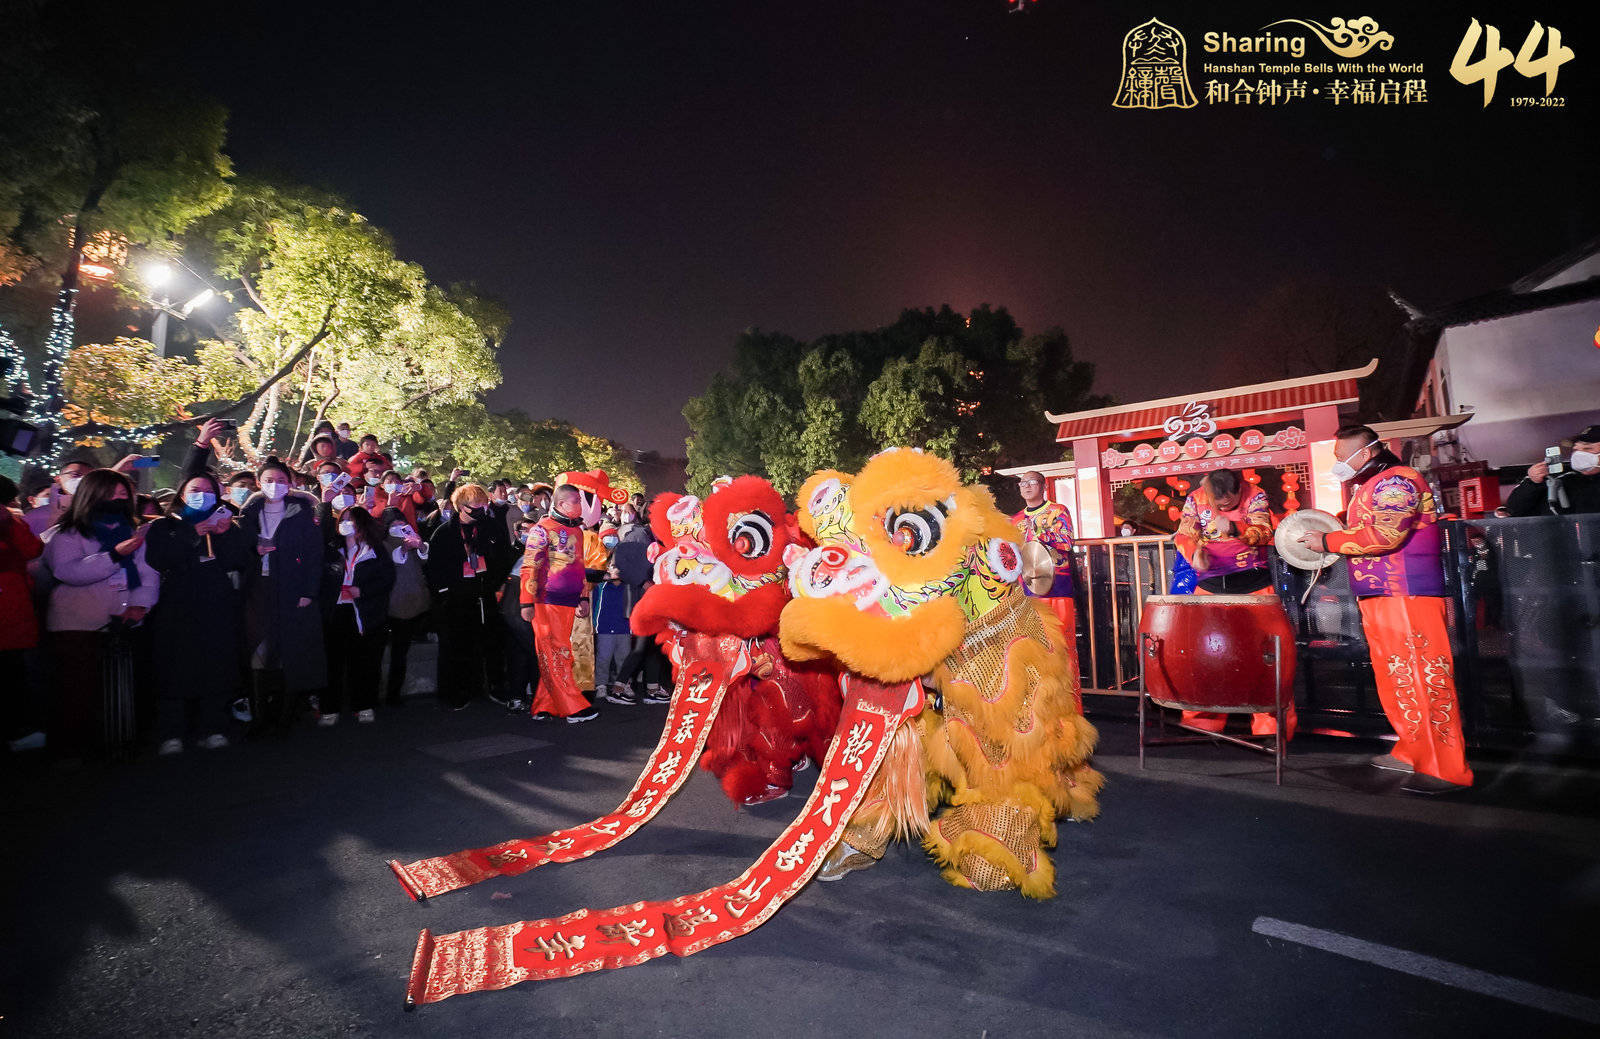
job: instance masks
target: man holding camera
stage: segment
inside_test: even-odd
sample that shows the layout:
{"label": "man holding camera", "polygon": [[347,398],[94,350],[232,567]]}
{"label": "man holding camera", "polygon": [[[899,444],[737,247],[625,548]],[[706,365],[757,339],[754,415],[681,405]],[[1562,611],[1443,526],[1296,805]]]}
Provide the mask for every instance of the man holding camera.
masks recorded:
{"label": "man holding camera", "polygon": [[1551,473],[1553,456],[1559,469],[1559,451],[1552,449],[1545,460],[1530,467],[1526,478],[1512,491],[1505,504],[1507,515],[1515,517],[1540,515],[1552,513],[1563,514],[1600,512],[1600,424],[1594,424],[1572,436],[1572,450],[1566,472]]}

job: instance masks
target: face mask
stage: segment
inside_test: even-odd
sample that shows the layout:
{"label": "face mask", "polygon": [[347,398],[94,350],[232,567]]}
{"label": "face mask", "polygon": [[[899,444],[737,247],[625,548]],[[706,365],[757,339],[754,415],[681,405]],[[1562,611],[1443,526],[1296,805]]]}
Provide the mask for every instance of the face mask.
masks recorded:
{"label": "face mask", "polygon": [[189,510],[196,512],[210,508],[216,504],[217,499],[215,495],[209,492],[200,491],[198,492],[187,492],[184,496],[185,504]]}
{"label": "face mask", "polygon": [[236,504],[241,505],[249,498],[251,491],[249,487],[244,485],[239,485],[230,489],[229,494],[230,499]]}
{"label": "face mask", "polygon": [[376,486],[381,482],[381,478],[376,476],[367,476],[364,481],[370,486]]}
{"label": "face mask", "polygon": [[347,441],[351,439],[351,431],[347,429],[345,430],[341,430],[336,433],[339,439]]}
{"label": "face mask", "polygon": [[611,549],[616,547],[618,543],[618,538],[612,536],[608,536],[602,539],[602,543],[606,548]]}
{"label": "face mask", "polygon": [[30,500],[31,507],[36,508],[42,508],[49,504],[49,498],[47,494],[36,496]]}
{"label": "face mask", "polygon": [[338,474],[334,473],[323,473],[318,476],[319,481],[322,486],[326,487],[332,484]]}
{"label": "face mask", "polygon": [[1370,443],[1360,448],[1345,459],[1336,461],[1331,468],[1331,474],[1341,482],[1347,482],[1355,478],[1358,471],[1350,466],[1349,459],[1374,445]]}
{"label": "face mask", "polygon": [[125,503],[117,502],[103,502],[95,507],[93,511],[96,515],[103,517],[122,517],[127,515],[127,509]]}
{"label": "face mask", "polygon": [[1574,450],[1571,455],[1570,464],[1573,470],[1582,472],[1600,466],[1600,455],[1586,451]]}
{"label": "face mask", "polygon": [[75,493],[81,482],[82,477],[72,476],[62,477],[60,482],[62,491],[66,494],[71,495]]}
{"label": "face mask", "polygon": [[275,502],[282,500],[286,495],[289,489],[287,483],[273,482],[266,482],[261,485],[261,489],[268,500]]}
{"label": "face mask", "polygon": [[636,521],[636,517],[634,513],[630,512],[625,512],[621,514],[621,522],[626,525],[629,524],[634,524]]}
{"label": "face mask", "polygon": [[575,519],[580,518],[582,511],[581,505],[577,502],[567,501],[560,504],[556,507],[556,511],[561,515],[570,519]]}
{"label": "face mask", "polygon": [[386,493],[392,495],[398,492],[400,485],[396,483],[384,483],[384,489]]}
{"label": "face mask", "polygon": [[519,509],[524,516],[530,515],[535,511],[533,505],[523,502],[525,503],[519,503]]}
{"label": "face mask", "polygon": [[347,508],[353,505],[355,500],[353,496],[346,494],[342,494],[335,497],[332,503],[336,508],[343,509]]}
{"label": "face mask", "polygon": [[354,522],[349,520],[344,520],[339,523],[338,528],[338,532],[343,536],[349,537],[355,533],[356,528]]}

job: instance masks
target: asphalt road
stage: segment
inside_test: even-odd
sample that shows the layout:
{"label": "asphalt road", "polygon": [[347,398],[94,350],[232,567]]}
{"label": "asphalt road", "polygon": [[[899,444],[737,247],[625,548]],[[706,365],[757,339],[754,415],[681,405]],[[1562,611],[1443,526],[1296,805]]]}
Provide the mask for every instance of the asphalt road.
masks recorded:
{"label": "asphalt road", "polygon": [[[450,714],[420,696],[369,725],[305,730],[286,740],[66,772],[6,763],[0,1036],[699,1036],[821,1037],[1597,1035],[1581,1016],[1600,1007],[1600,826],[1595,775],[1543,763],[1479,762],[1480,785],[1467,795],[1427,800],[1395,791],[1401,777],[1365,765],[1382,744],[1304,739],[1281,790],[1264,759],[1213,747],[1162,749],[1141,774],[1129,720],[1102,716],[1100,766],[1109,776],[1099,822],[1061,827],[1058,898],[1045,903],[948,887],[917,848],[895,848],[876,869],[808,888],[755,933],[688,958],[465,996],[402,1013],[402,995],[418,928],[444,932],[697,891],[735,876],[780,832],[798,799],[736,812],[701,772],[651,824],[609,853],[413,904],[383,865],[572,825],[611,810],[623,796],[657,736],[666,708],[613,708],[591,725],[536,725],[481,704]],[[1263,918],[1326,931],[1574,996],[1566,1017],[1252,930]]]}

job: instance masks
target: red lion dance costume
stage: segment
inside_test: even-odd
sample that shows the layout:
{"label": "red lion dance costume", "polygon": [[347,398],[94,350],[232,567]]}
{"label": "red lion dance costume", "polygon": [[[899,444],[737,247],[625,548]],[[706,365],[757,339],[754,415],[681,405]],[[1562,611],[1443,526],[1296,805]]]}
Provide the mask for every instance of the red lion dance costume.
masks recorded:
{"label": "red lion dance costume", "polygon": [[694,659],[730,654],[729,636],[745,641],[741,650],[750,654],[753,670],[731,687],[712,728],[700,764],[718,777],[729,799],[748,806],[781,797],[791,788],[794,768],[806,758],[822,761],[837,723],[840,699],[836,672],[795,668],[783,660],[776,635],[779,617],[788,596],[782,554],[800,535],[777,492],[759,476],[718,480],[704,503],[692,496],[662,495],[652,505],[650,521],[655,537],[667,547],[655,560],[655,582],[636,606],[631,623],[635,634],[656,636],[670,656]]}

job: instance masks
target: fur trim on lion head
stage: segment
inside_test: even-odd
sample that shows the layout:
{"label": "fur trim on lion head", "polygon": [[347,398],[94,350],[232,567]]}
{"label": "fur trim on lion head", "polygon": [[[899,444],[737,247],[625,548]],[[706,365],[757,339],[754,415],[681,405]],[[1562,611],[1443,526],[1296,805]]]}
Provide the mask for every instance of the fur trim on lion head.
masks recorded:
{"label": "fur trim on lion head", "polygon": [[963,486],[954,467],[944,459],[912,449],[891,449],[874,456],[857,476],[828,471],[816,474],[801,488],[799,526],[818,543],[811,551],[789,550],[791,603],[783,610],[780,633],[785,653],[793,659],[833,656],[851,670],[882,681],[898,682],[925,674],[959,646],[967,625],[986,614],[1015,590],[1022,566],[1015,530],[984,488]]}
{"label": "fur trim on lion head", "polygon": [[655,584],[645,593],[632,614],[631,627],[636,634],[653,636],[672,623],[694,631],[751,638],[775,632],[786,597],[784,551],[804,542],[782,499],[766,480],[753,476],[717,479],[705,501],[691,495],[662,494],[653,502],[649,526],[665,547],[655,559]]}

